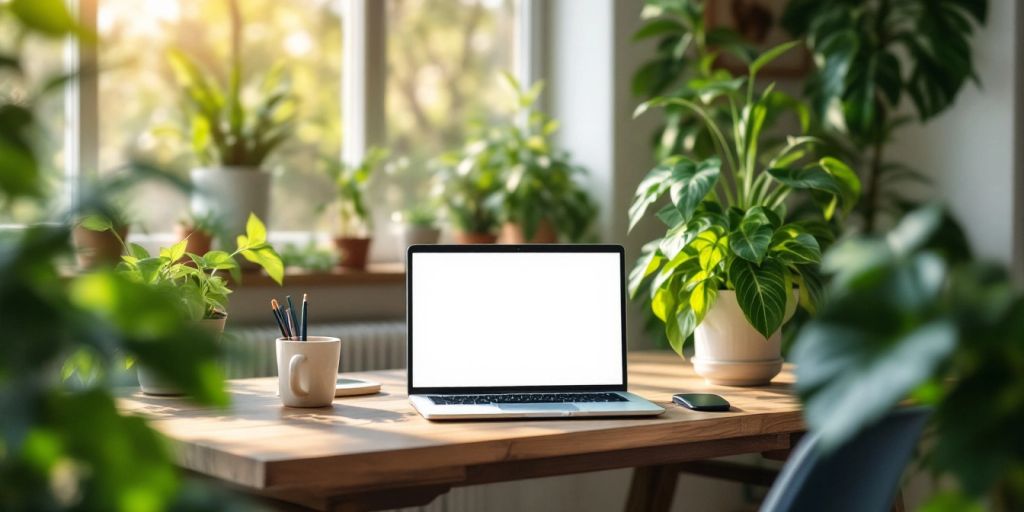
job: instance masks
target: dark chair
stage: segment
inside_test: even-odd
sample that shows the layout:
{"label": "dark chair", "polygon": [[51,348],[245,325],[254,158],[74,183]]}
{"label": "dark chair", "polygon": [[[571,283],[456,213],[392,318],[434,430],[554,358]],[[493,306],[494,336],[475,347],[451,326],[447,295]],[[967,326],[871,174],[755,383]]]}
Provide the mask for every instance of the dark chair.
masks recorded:
{"label": "dark chair", "polygon": [[761,512],[795,512],[828,510],[834,512],[884,512],[890,510],[896,497],[901,476],[913,452],[930,413],[928,408],[909,408],[896,411],[875,425],[866,429],[843,446],[828,454],[822,454],[819,436],[813,434],[806,437],[798,446],[783,468],[762,505]]}

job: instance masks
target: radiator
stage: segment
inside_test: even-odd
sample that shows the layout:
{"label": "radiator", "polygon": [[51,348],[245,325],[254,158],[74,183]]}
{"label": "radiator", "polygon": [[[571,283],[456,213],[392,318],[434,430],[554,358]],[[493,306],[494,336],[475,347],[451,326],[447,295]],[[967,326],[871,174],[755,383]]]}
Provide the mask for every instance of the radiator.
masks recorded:
{"label": "radiator", "polygon": [[[346,372],[401,368],[406,367],[406,326],[403,320],[377,322],[321,324],[310,325],[308,331],[317,335],[336,337],[342,340],[340,370]],[[227,355],[225,365],[227,378],[240,378],[277,376],[275,348],[275,339],[280,336],[277,327],[228,328],[222,339]]]}

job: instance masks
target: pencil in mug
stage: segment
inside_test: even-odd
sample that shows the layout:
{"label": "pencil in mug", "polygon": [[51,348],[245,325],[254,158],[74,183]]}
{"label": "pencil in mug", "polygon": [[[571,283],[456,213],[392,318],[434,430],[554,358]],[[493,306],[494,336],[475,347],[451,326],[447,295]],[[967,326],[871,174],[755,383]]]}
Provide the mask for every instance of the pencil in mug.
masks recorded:
{"label": "pencil in mug", "polygon": [[293,337],[293,333],[290,327],[285,313],[285,309],[281,307],[280,303],[276,299],[272,300],[272,305],[275,309],[276,316],[279,318],[283,328],[284,337],[287,339],[291,339]]}
{"label": "pencil in mug", "polygon": [[300,319],[298,315],[291,296],[289,295],[285,297],[288,304],[288,311],[290,314],[290,322],[289,320],[292,335],[296,340],[300,340],[300,333],[298,328],[300,324]]}
{"label": "pencil in mug", "polygon": [[292,316],[291,311],[286,308],[284,311],[285,312],[286,324],[289,329],[289,340],[297,340],[297,332],[294,320]]}
{"label": "pencil in mug", "polygon": [[300,338],[303,341],[307,341],[307,325],[308,327],[307,318],[307,294],[304,293],[301,307]]}
{"label": "pencil in mug", "polygon": [[287,338],[288,334],[283,322],[280,316],[276,299],[272,299],[271,302],[272,312],[274,316],[275,321],[281,333],[282,337]]}

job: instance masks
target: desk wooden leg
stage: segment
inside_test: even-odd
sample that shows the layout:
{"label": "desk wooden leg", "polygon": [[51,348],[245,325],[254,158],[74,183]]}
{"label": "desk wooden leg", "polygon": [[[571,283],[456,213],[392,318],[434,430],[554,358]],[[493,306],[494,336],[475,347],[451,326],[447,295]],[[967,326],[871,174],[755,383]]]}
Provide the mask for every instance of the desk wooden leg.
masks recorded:
{"label": "desk wooden leg", "polygon": [[892,508],[892,512],[905,512],[905,505],[901,488],[896,490],[897,491]]}
{"label": "desk wooden leg", "polygon": [[655,466],[639,467],[634,470],[631,486],[625,509],[629,512],[665,512],[670,510],[675,491],[679,470],[675,465],[659,465]]}

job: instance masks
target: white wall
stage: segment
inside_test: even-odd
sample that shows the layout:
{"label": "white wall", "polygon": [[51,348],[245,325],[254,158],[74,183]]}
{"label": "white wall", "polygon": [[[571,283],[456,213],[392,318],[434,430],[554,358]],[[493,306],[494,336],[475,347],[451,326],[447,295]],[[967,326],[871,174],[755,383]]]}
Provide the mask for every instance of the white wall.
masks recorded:
{"label": "white wall", "polygon": [[990,11],[987,25],[975,34],[973,42],[975,64],[982,84],[980,89],[971,84],[967,85],[951,108],[924,126],[911,125],[899,132],[899,138],[891,146],[891,156],[929,174],[935,181],[934,196],[947,202],[963,225],[977,255],[995,259],[1005,264],[1010,263],[1013,257],[1014,233],[1014,147],[1022,138],[1014,130],[1015,109],[1020,109],[1015,84],[1015,72],[1019,59],[1015,28],[1019,3],[1014,1],[997,0],[989,2]]}
{"label": "white wall", "polygon": [[[632,34],[640,25],[642,2],[619,0],[554,0],[546,2],[549,28],[547,62],[550,87],[547,100],[550,113],[563,122],[557,137],[560,145],[571,152],[576,162],[590,169],[593,191],[601,206],[599,222],[602,241],[626,246],[627,268],[637,259],[641,244],[659,235],[657,222],[646,222],[627,237],[627,210],[636,186],[653,164],[649,140],[655,126],[655,117],[650,115],[638,120],[631,119],[637,100],[630,94],[630,82],[633,71],[652,54],[653,46],[634,44]],[[648,348],[653,345],[642,329],[644,316],[632,306],[627,321],[630,348]]]}

